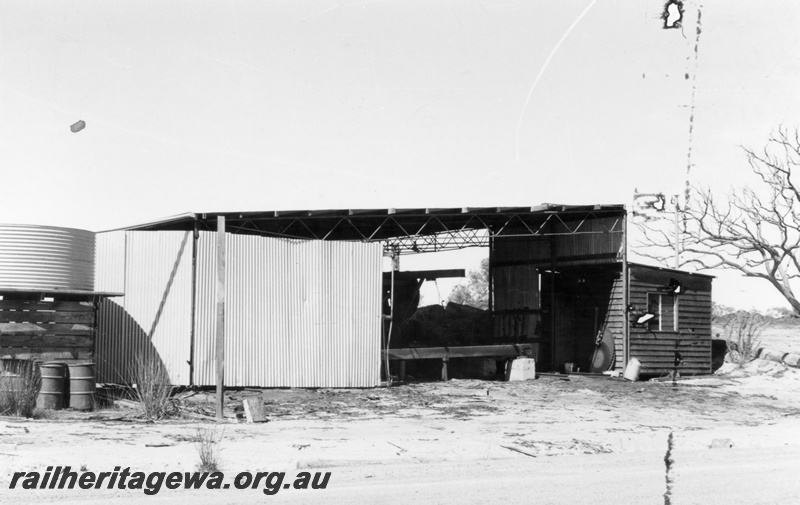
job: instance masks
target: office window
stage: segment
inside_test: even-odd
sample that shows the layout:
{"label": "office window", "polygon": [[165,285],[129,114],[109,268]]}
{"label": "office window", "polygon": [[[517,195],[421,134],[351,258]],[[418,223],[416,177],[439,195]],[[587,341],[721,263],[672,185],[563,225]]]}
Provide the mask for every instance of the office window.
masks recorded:
{"label": "office window", "polygon": [[663,293],[648,293],[648,311],[657,316],[649,322],[649,329],[653,331],[676,331],[679,329],[678,308],[678,300],[676,296]]}

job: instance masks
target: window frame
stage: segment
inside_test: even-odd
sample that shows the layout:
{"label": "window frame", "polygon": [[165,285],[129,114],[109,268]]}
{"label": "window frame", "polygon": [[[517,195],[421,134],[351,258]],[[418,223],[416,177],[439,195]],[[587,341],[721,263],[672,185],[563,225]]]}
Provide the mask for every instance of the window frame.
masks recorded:
{"label": "window frame", "polygon": [[[647,311],[653,313],[656,317],[647,323],[649,331],[670,332],[676,332],[680,331],[679,311],[679,296],[673,295],[657,291],[650,291],[646,293],[647,299]],[[665,296],[671,297],[672,303],[670,308],[672,317],[672,328],[663,328],[664,300]],[[651,303],[651,299],[656,299],[657,296],[657,303]]]}

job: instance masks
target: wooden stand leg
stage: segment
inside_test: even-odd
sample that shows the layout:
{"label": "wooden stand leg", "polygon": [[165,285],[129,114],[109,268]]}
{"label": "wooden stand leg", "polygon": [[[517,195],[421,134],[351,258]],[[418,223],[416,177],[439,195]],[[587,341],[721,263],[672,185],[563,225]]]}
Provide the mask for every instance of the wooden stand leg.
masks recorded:
{"label": "wooden stand leg", "polygon": [[401,360],[400,363],[400,380],[405,380],[406,376],[406,360]]}
{"label": "wooden stand leg", "polygon": [[448,381],[447,366],[449,360],[450,359],[446,356],[442,358],[442,381]]}
{"label": "wooden stand leg", "polygon": [[504,359],[496,359],[496,379],[500,381],[506,380],[506,377],[508,365],[508,360]]}

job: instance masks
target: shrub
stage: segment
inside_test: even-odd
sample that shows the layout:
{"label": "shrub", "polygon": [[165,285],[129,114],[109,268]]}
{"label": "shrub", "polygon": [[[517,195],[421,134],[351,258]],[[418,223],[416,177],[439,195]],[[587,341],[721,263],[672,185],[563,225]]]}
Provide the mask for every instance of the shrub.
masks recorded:
{"label": "shrub", "polygon": [[0,415],[23,417],[32,417],[36,408],[36,401],[41,388],[41,376],[37,365],[31,361],[20,361],[5,370],[11,374],[1,375],[6,372],[0,371]]}
{"label": "shrub", "polygon": [[739,364],[743,364],[753,360],[758,354],[760,343],[760,337],[764,328],[768,323],[767,319],[757,312],[745,311],[738,311],[732,315],[723,327],[723,331],[724,337],[727,343],[729,357],[732,362]]}
{"label": "shrub", "polygon": [[144,411],[145,418],[151,421],[159,420],[174,413],[176,409],[171,398],[172,387],[169,377],[169,373],[157,357],[150,354],[144,355],[138,353],[134,365],[133,378],[135,382],[135,388],[134,392],[135,398],[140,404]]}
{"label": "shrub", "polygon": [[219,454],[219,444],[222,439],[224,432],[217,435],[216,427],[206,429],[200,428],[197,429],[197,435],[195,441],[195,446],[199,456],[200,460],[198,467],[198,471],[203,472],[215,472],[220,470],[218,458]]}

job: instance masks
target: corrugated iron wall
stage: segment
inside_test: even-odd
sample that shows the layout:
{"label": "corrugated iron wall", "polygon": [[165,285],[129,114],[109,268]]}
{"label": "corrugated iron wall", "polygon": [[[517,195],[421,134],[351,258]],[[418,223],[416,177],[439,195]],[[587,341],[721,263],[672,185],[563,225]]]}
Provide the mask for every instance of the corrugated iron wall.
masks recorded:
{"label": "corrugated iron wall", "polygon": [[[297,241],[228,234],[226,249],[226,384],[232,386],[289,387],[370,387],[378,385],[380,378],[382,247],[380,243],[368,244],[348,242]],[[198,245],[198,271],[195,358],[195,383],[202,385],[215,384],[214,349],[215,321],[216,246],[215,233],[201,232]]]}
{"label": "corrugated iron wall", "polygon": [[[510,266],[493,267],[492,271],[494,302],[494,338],[496,342],[510,343],[525,342],[542,336],[536,332],[541,332],[541,302],[540,297],[539,274],[535,266],[531,265],[514,265]],[[538,356],[540,345],[538,341],[533,343],[533,355]]]}
{"label": "corrugated iron wall", "polygon": [[[348,242],[296,241],[228,234],[226,249],[226,385],[265,387],[372,387],[380,383],[382,247],[380,243],[368,244]],[[114,382],[130,381],[133,360],[138,353],[155,353],[168,370],[174,384],[188,385],[192,316],[192,232],[121,231],[99,234],[97,270],[98,287],[111,291],[125,291],[125,297],[106,300],[100,307],[97,351],[99,380]],[[194,385],[215,385],[215,348],[216,233],[200,232],[198,239]]]}
{"label": "corrugated iron wall", "polygon": [[189,384],[189,373],[191,317],[191,299],[192,233],[181,231],[147,232],[121,232],[98,233],[97,278],[100,285],[112,291],[124,291],[126,296],[104,300],[101,304],[98,316],[97,360],[98,380],[102,382],[129,382],[133,380],[133,367],[137,357],[156,357],[169,373],[173,383],[179,385]]}
{"label": "corrugated iron wall", "polygon": [[115,231],[113,232],[104,232],[96,234],[95,285],[95,291],[107,292],[124,293],[125,289],[126,231]]}
{"label": "corrugated iron wall", "polygon": [[549,268],[553,251],[559,266],[566,266],[607,263],[621,260],[623,243],[622,225],[619,218],[589,218],[584,221],[572,220],[565,223],[554,221],[551,228],[544,231],[557,234],[553,236],[519,237],[507,237],[499,236],[494,238],[493,263],[499,266],[520,265],[538,265]]}
{"label": "corrugated iron wall", "polygon": [[[570,265],[581,265],[603,263],[620,260],[622,256],[623,238],[621,221],[623,217],[600,218],[588,219],[580,225],[578,220],[568,221],[566,225],[559,223],[556,227],[556,233],[567,233],[557,237],[555,251],[558,257],[559,266]],[[574,230],[581,233],[570,234],[568,230]]]}

